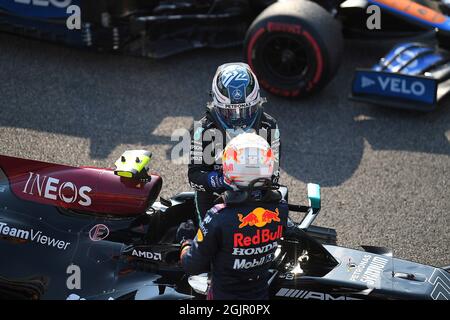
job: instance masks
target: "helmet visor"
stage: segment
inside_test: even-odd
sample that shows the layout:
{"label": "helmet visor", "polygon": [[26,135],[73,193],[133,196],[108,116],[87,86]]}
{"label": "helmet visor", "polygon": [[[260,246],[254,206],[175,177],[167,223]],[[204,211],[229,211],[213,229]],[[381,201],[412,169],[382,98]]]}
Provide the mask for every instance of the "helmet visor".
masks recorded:
{"label": "helmet visor", "polygon": [[221,119],[228,125],[232,127],[240,127],[249,126],[258,112],[260,105],[258,102],[257,104],[250,106],[242,106],[236,107],[232,106],[226,107],[216,107],[217,112]]}

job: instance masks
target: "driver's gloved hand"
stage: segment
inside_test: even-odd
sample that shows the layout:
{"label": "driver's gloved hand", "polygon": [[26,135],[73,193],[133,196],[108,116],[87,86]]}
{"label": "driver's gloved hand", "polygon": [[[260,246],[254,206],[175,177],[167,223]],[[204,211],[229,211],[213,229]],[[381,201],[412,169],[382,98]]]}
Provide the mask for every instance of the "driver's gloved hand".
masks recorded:
{"label": "driver's gloved hand", "polygon": [[223,176],[221,172],[213,171],[208,174],[208,183],[209,187],[215,190],[220,190],[224,189],[225,185]]}
{"label": "driver's gloved hand", "polygon": [[187,240],[194,239],[196,234],[196,228],[192,220],[189,220],[186,222],[181,223],[177,230],[176,237],[176,241],[177,243],[181,243]]}

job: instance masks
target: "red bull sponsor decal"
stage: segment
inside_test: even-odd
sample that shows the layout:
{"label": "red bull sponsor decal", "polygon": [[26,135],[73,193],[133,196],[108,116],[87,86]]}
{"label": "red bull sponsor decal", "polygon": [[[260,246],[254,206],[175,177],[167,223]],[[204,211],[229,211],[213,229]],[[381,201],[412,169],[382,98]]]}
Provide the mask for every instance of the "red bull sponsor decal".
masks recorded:
{"label": "red bull sponsor decal", "polygon": [[239,228],[242,228],[248,226],[264,227],[265,225],[274,222],[272,221],[280,222],[278,207],[273,211],[258,207],[251,212],[245,216],[238,214],[238,218],[240,222]]}
{"label": "red bull sponsor decal", "polygon": [[280,224],[275,232],[273,232],[269,229],[260,229],[256,230],[256,234],[252,236],[246,236],[241,233],[235,233],[233,236],[234,247],[248,247],[254,245],[264,244],[269,242],[273,242],[282,237],[283,228]]}

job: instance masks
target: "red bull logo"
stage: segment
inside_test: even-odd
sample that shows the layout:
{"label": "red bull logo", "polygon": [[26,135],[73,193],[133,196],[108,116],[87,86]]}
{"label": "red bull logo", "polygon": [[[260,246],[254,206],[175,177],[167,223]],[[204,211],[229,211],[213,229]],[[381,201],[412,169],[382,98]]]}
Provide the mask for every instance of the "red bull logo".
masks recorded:
{"label": "red bull logo", "polygon": [[245,216],[238,214],[238,217],[240,222],[239,228],[242,228],[248,226],[264,227],[265,225],[274,222],[272,221],[280,222],[278,207],[273,211],[258,207],[251,212]]}
{"label": "red bull logo", "polygon": [[237,233],[233,235],[234,248],[243,247],[248,247],[254,245],[266,244],[266,243],[275,241],[283,236],[283,226],[279,225],[276,231],[272,231],[268,229],[257,229],[255,234],[251,236],[248,236],[241,233]]}

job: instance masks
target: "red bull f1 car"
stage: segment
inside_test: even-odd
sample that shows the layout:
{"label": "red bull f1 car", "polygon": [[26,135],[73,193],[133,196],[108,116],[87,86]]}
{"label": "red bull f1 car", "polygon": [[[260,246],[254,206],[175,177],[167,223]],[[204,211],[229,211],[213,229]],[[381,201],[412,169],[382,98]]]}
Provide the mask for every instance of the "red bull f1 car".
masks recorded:
{"label": "red bull f1 car", "polygon": [[[340,64],[343,50],[343,37],[369,38],[379,40],[388,37],[399,37],[417,35],[438,27],[441,43],[447,43],[450,24],[448,17],[429,8],[414,6],[412,1],[318,0],[292,0],[284,1],[262,0],[195,0],[191,1],[119,0],[0,0],[0,30],[22,34],[37,38],[105,51],[119,52],[148,57],[161,58],[194,48],[207,47],[220,48],[244,44],[244,59],[256,73],[262,86],[271,93],[288,97],[306,96],[320,90],[332,79]],[[369,30],[367,26],[367,8],[373,4],[380,5],[382,12],[382,30]],[[425,84],[428,97],[420,99],[430,101],[430,93],[435,87],[448,78],[447,69],[438,70],[430,78],[436,77],[434,85]],[[73,8],[79,8],[80,24],[78,29],[68,29],[68,19],[78,12]],[[364,88],[354,87],[354,95],[361,99],[366,93]],[[405,71],[392,68],[383,72],[409,74]],[[449,9],[447,2],[441,2],[439,11],[444,12]],[[420,1],[433,4],[438,10],[438,1]],[[424,76],[423,72],[418,71],[413,76]]]}
{"label": "red bull f1 car", "polygon": [[[151,153],[142,150],[126,151],[116,163],[116,168],[74,167],[5,156],[0,156],[0,251],[3,257],[0,264],[0,299],[129,299],[140,300],[163,299],[203,299],[207,286],[207,275],[186,276],[179,263],[180,246],[175,240],[176,229],[181,222],[194,218],[193,192],[180,193],[169,199],[158,198],[162,185],[162,177],[148,172]],[[311,299],[334,300],[377,299],[417,299],[448,300],[450,296],[450,276],[448,267],[438,268],[394,258],[390,250],[379,247],[363,246],[363,251],[336,246],[336,232],[332,229],[311,225],[321,210],[320,187],[314,184],[308,184],[308,205],[289,205],[290,210],[306,214],[300,223],[290,222],[277,246],[276,253],[269,260],[272,276],[270,280],[271,299]],[[256,220],[266,213],[269,220],[278,218],[277,212],[255,212]],[[243,216],[237,223],[258,223]],[[287,189],[282,186],[281,190],[287,198]]]}

